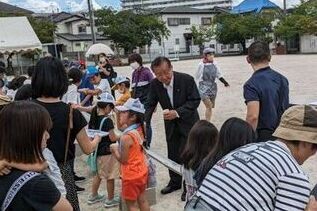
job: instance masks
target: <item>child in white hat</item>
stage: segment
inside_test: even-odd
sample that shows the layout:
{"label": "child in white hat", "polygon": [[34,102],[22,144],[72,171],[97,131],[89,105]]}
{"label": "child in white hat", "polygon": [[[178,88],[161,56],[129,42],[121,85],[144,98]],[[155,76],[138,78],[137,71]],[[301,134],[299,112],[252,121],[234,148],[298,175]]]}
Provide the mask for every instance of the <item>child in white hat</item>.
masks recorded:
{"label": "child in white hat", "polygon": [[119,123],[127,126],[123,132],[123,134],[120,139],[120,144],[115,144],[111,145],[111,151],[116,158],[121,164],[122,192],[122,197],[126,202],[128,210],[150,210],[148,202],[145,195],[145,191],[147,186],[148,174],[148,169],[142,145],[144,140],[144,116],[145,110],[143,104],[137,99],[130,98],[123,106],[117,106],[116,108],[119,112]]}
{"label": "child in white hat", "polygon": [[[111,207],[119,205],[119,197],[115,197],[114,193],[115,191],[115,179],[119,179],[120,175],[119,168],[120,167],[119,163],[113,155],[111,154],[110,147],[111,144],[118,140],[118,138],[114,132],[114,124],[111,118],[110,119],[110,114],[114,108],[115,101],[112,95],[108,93],[103,93],[98,97],[96,108],[98,112],[93,112],[89,124],[89,129],[102,130],[100,131],[109,132],[109,136],[103,137],[97,148],[97,174],[94,176],[92,184],[92,192],[88,200],[88,204],[92,204],[106,200],[105,201],[104,204],[105,207]],[[106,180],[107,196],[109,197],[105,200],[105,196],[98,194],[98,190],[100,186],[101,180]]]}

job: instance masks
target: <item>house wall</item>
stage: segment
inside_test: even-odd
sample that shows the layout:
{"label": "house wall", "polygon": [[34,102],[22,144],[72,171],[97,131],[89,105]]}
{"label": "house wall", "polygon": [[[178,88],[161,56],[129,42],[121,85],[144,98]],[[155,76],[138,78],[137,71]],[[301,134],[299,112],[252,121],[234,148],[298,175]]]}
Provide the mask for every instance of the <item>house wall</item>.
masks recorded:
{"label": "house wall", "polygon": [[82,20],[80,21],[72,22],[71,26],[73,34],[79,34],[78,27],[82,25],[86,26],[86,34],[91,34],[91,29],[89,23],[89,21],[87,20]]}
{"label": "house wall", "polygon": [[300,37],[300,52],[303,53],[317,53],[317,36],[311,35],[305,35]]}
{"label": "house wall", "polygon": [[[185,33],[191,33],[190,29],[193,25],[198,26],[196,25],[201,25],[201,19],[204,17],[208,18],[212,18],[214,16],[211,14],[174,14],[176,15],[170,14],[163,14],[161,18],[166,24],[167,27],[170,31],[170,36],[162,41],[162,42],[160,46],[158,42],[153,42],[151,49],[159,49],[164,48],[165,50],[165,54],[176,51],[183,52],[187,51],[186,50],[186,40],[184,36]],[[171,18],[190,18],[190,24],[186,25],[170,26],[168,24],[168,19]],[[177,44],[177,41],[179,41],[179,44]]]}
{"label": "house wall", "polygon": [[56,33],[70,33],[71,29],[70,31],[69,25],[64,24],[66,23],[60,22],[62,23],[57,23],[57,26]]}

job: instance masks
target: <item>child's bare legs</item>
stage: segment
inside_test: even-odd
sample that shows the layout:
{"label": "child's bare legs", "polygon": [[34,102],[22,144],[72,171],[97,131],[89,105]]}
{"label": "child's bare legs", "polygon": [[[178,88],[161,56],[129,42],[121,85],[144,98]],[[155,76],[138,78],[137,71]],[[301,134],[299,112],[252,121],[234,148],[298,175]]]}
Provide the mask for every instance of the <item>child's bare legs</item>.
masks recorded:
{"label": "child's bare legs", "polygon": [[209,99],[204,99],[203,102],[206,108],[205,114],[205,118],[208,122],[209,121],[211,120],[212,112],[213,104],[211,100]]}
{"label": "child's bare legs", "polygon": [[147,199],[145,194],[145,190],[138,198],[137,200],[139,207],[141,211],[150,211],[150,207]]}
{"label": "child's bare legs", "polygon": [[112,200],[114,197],[115,179],[114,181],[114,179],[111,179],[107,180],[107,186],[108,200]]}
{"label": "child's bare legs", "polygon": [[139,210],[137,201],[125,200],[127,207],[129,211],[138,211]]}
{"label": "child's bare legs", "polygon": [[97,196],[99,187],[101,182],[101,178],[97,175],[95,175],[92,182],[92,196]]}

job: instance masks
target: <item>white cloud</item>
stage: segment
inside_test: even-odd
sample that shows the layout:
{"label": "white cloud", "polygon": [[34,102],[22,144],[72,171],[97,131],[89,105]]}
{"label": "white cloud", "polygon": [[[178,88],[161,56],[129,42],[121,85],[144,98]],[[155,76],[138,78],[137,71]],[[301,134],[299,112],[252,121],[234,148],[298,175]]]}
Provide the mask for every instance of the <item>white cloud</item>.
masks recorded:
{"label": "white cloud", "polygon": [[9,0],[0,0],[0,2],[9,3]]}
{"label": "white cloud", "polygon": [[[81,11],[88,10],[88,4],[87,0],[82,0],[82,2],[81,3],[77,3],[77,2],[73,0],[71,1],[67,1],[67,5],[70,9],[70,10],[74,12],[77,11]],[[97,0],[92,0],[92,4],[94,9],[96,10],[97,9],[101,9],[102,7],[95,1]]]}
{"label": "white cloud", "polygon": [[55,1],[36,0],[35,0],[26,0],[23,4],[25,5],[24,8],[32,10],[32,11],[44,13],[59,12],[61,11],[61,8],[59,4]]}

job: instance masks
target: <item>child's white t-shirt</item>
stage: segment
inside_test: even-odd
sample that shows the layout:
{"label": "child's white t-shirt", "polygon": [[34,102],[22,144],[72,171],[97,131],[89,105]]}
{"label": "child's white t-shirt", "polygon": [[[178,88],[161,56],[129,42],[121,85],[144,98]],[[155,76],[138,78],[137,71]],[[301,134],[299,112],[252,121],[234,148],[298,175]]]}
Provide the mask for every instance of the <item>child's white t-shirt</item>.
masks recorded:
{"label": "child's white t-shirt", "polygon": [[69,103],[76,104],[80,104],[80,93],[76,90],[78,90],[76,85],[74,84],[72,84],[68,86],[68,88],[67,92],[63,95],[62,100],[64,103],[69,104]]}
{"label": "child's white t-shirt", "polygon": [[42,153],[45,159],[49,166],[44,172],[53,182],[59,191],[60,191],[61,195],[65,197],[66,195],[66,191],[64,181],[63,181],[61,173],[56,161],[52,152],[47,148],[45,148]]}
{"label": "child's white t-shirt", "polygon": [[101,90],[102,93],[108,92],[106,93],[111,93],[111,88],[109,83],[107,79],[101,79],[101,80],[98,85],[94,85],[94,89],[98,89]]}

